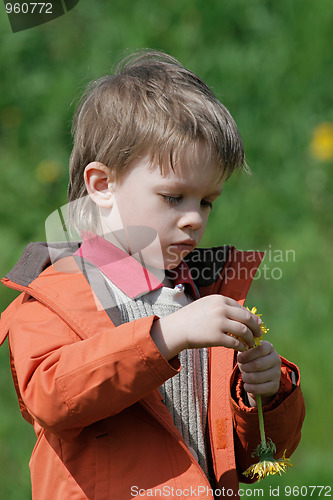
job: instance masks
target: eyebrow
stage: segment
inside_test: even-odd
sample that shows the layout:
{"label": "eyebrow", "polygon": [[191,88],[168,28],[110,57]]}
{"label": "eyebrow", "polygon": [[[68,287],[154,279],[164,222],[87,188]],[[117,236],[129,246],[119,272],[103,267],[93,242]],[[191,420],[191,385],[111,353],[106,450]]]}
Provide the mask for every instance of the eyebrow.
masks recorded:
{"label": "eyebrow", "polygon": [[[186,180],[182,181],[178,179],[176,180],[171,180],[164,185],[162,187],[162,183],[157,187],[160,189],[166,188],[172,189],[176,191],[179,190],[183,190],[183,189],[188,187]],[[208,193],[204,196],[208,196],[217,197],[221,195],[223,191],[223,185],[221,188]]]}

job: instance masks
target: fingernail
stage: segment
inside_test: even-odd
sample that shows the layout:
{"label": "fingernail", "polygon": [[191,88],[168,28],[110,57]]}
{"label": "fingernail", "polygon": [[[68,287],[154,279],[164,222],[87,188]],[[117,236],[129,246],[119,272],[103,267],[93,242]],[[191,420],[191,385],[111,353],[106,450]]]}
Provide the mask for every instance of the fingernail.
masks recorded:
{"label": "fingernail", "polygon": [[237,350],[240,352],[245,352],[243,351],[247,350],[247,348],[240,340],[239,343]]}

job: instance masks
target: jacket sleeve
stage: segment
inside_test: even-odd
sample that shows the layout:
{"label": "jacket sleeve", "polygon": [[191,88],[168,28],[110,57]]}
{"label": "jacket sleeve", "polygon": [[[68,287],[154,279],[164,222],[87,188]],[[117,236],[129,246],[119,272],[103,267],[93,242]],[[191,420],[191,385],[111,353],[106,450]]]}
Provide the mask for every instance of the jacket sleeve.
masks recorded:
{"label": "jacket sleeve", "polygon": [[77,429],[77,434],[83,427],[122,411],[161,385],[180,370],[178,358],[168,361],[160,354],[150,335],[150,329],[156,317],[152,316],[114,327],[106,314],[100,326],[96,325],[96,334],[81,341],[72,329],[58,316],[45,306],[31,298],[19,307],[11,321],[9,332],[9,345],[14,364],[14,373],[19,391],[30,415],[43,427],[61,435],[68,430]]}
{"label": "jacket sleeve", "polygon": [[[272,401],[263,408],[264,414],[265,435],[273,441],[276,446],[275,458],[281,458],[285,449],[288,459],[296,449],[301,437],[301,429],[305,414],[305,406],[300,384],[300,375],[297,367],[282,357],[282,361],[280,389]],[[237,365],[231,378],[231,392],[230,403],[232,407],[235,433],[234,437],[236,461],[239,472],[245,471],[249,466],[258,461],[258,457],[251,456],[260,442],[260,436],[257,409],[247,406],[243,398],[243,385]],[[241,475],[240,480],[244,482],[254,482]]]}

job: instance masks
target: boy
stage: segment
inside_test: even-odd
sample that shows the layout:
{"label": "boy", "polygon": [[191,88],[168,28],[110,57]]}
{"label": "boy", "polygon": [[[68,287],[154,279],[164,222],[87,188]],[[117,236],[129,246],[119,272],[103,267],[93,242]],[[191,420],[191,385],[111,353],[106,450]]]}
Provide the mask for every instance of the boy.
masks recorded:
{"label": "boy", "polygon": [[9,333],[13,375],[23,416],[34,426],[38,440],[30,461],[33,499],[127,499],[136,496],[219,498],[227,491],[237,498],[240,475],[252,462],[251,454],[259,441],[256,394],[262,395],[267,433],[277,445],[277,457],[287,448],[289,456],[299,443],[304,408],[297,367],[280,357],[268,341],[253,350],[254,338],[261,335],[260,319],[242,306],[261,257],[260,253],[238,252],[232,247],[196,249],[205,228],[210,210],[222,191],[223,184],[236,168],[246,168],[242,142],[232,117],[199,78],[166,54],[147,52],[127,59],[116,72],[93,83],[81,99],[74,121],[74,144],[70,165],[69,199],[71,223],[82,235],[82,245],[30,245],[13,271],[2,282],[23,292],[2,316],[2,339]]}

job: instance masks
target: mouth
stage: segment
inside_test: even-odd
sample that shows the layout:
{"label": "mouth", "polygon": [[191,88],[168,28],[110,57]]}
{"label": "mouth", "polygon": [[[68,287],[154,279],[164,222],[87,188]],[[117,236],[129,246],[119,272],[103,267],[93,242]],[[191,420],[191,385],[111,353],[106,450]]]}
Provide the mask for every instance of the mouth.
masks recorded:
{"label": "mouth", "polygon": [[172,244],[171,247],[174,247],[180,250],[185,250],[189,252],[193,249],[194,249],[196,245],[196,241],[191,239],[188,239],[183,241],[177,242]]}
{"label": "mouth", "polygon": [[169,269],[176,267],[179,263],[183,259],[196,247],[197,243],[195,240],[189,239],[184,240],[170,244],[167,251],[169,263]]}

